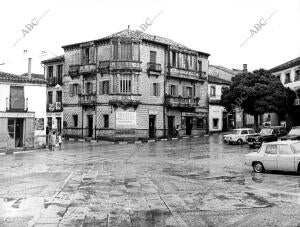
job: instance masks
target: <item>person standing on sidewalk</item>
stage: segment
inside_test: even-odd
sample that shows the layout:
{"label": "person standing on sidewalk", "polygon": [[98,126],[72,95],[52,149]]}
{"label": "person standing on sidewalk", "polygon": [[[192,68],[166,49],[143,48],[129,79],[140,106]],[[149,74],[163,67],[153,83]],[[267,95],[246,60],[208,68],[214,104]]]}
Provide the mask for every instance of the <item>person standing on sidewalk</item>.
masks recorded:
{"label": "person standing on sidewalk", "polygon": [[62,138],[61,133],[58,133],[57,142],[58,140],[59,150],[61,150],[62,142]]}
{"label": "person standing on sidewalk", "polygon": [[55,148],[57,141],[56,134],[54,131],[53,134],[51,136],[51,151],[54,151],[55,149]]}

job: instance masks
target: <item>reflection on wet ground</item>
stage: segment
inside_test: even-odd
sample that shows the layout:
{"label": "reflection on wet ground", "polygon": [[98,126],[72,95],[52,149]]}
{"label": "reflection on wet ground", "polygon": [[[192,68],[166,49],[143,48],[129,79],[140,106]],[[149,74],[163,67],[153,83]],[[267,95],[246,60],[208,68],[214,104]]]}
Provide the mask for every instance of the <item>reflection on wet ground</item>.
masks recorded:
{"label": "reflection on wet ground", "polygon": [[252,169],[244,165],[244,155],[255,150],[250,150],[247,145],[241,146],[223,145],[221,136],[206,137],[173,141],[168,141],[146,144],[116,145],[101,144],[67,143],[61,151],[50,152],[40,151],[32,153],[2,156],[0,160],[0,226],[79,226],[295,226],[300,223],[299,210],[300,177],[295,174],[278,172],[262,174],[253,173]]}

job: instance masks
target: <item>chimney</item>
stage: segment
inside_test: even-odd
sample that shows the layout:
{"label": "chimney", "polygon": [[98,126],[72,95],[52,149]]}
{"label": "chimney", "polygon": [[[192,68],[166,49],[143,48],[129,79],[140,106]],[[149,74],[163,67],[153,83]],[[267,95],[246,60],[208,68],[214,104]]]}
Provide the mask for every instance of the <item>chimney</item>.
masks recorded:
{"label": "chimney", "polygon": [[243,64],[243,72],[246,73],[248,72],[247,68],[247,64]]}
{"label": "chimney", "polygon": [[28,76],[30,80],[31,78],[31,64],[32,58],[28,58]]}

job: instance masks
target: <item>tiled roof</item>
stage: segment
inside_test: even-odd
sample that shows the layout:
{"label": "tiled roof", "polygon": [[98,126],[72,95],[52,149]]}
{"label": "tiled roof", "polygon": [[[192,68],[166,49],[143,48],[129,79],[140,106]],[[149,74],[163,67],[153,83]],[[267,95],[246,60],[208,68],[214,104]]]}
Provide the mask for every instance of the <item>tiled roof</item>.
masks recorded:
{"label": "tiled roof", "polygon": [[42,64],[54,62],[60,61],[64,61],[64,55],[59,55],[61,56],[58,56],[51,58],[41,61]]}
{"label": "tiled roof", "polygon": [[[119,37],[125,37],[137,39],[140,39],[157,43],[165,45],[169,45],[173,47],[185,50],[194,51],[201,53],[201,54],[209,56],[210,54],[207,53],[194,50],[191,49],[187,47],[172,40],[158,36],[152,35],[136,30],[133,30],[128,29],[121,31],[105,37],[97,40],[93,40],[93,41],[97,41],[108,40],[112,38]],[[82,44],[80,43],[75,43],[77,44],[72,44],[63,46],[62,48],[64,48],[74,46]]]}
{"label": "tiled roof", "polygon": [[[44,75],[42,74],[37,74],[33,73],[31,74],[32,78],[39,79],[44,79]],[[23,76],[28,77],[28,73],[24,73],[19,76]]]}
{"label": "tiled roof", "polygon": [[208,78],[208,83],[215,84],[219,84],[230,85],[231,83],[232,82],[224,79],[209,75]]}
{"label": "tiled roof", "polygon": [[210,65],[210,67],[213,67],[226,72],[234,75],[238,75],[237,74],[242,72],[242,70],[233,69],[233,70],[227,68],[223,66],[214,65]]}
{"label": "tiled roof", "polygon": [[296,58],[280,65],[270,69],[269,71],[273,72],[277,72],[283,70],[299,65],[300,67],[300,57],[299,57],[297,58]]}
{"label": "tiled roof", "polygon": [[28,83],[43,84],[47,84],[47,81],[43,79],[33,78],[35,77],[29,78],[25,76],[17,75],[9,73],[3,72],[0,71],[0,82],[5,82],[22,83]]}

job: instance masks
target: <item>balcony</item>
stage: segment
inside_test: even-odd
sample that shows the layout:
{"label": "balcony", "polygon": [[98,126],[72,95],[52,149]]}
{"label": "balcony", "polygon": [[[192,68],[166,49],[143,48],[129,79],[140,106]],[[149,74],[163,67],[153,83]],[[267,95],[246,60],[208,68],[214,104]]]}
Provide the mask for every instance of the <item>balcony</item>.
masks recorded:
{"label": "balcony", "polygon": [[142,70],[141,67],[141,62],[137,61],[127,60],[108,60],[106,61],[100,61],[98,67],[99,71],[103,72],[114,71],[138,71],[138,72]]}
{"label": "balcony", "polygon": [[200,71],[196,71],[184,69],[176,68],[170,68],[170,75],[167,76],[169,77],[179,79],[191,80],[195,80],[203,82],[207,79],[206,72]]}
{"label": "balcony", "polygon": [[110,101],[109,99],[109,104],[116,108],[120,107],[124,109],[126,109],[130,107],[132,107],[136,109],[139,104],[141,103],[140,100],[141,95],[137,94],[112,94],[113,97]]}
{"label": "balcony", "polygon": [[52,86],[61,85],[62,87],[63,83],[62,77],[50,77],[52,78],[47,78],[48,86]]}
{"label": "balcony", "polygon": [[181,96],[176,97],[168,95],[167,97],[166,95],[166,103],[167,107],[171,108],[188,109],[193,109],[198,106],[198,102],[199,98],[183,97],[179,97]]}
{"label": "balcony", "polygon": [[20,99],[16,100],[12,98],[8,98],[7,96],[6,101],[6,111],[9,112],[28,112],[28,98],[22,100]]}
{"label": "balcony", "polygon": [[79,72],[80,65],[70,65],[69,68],[69,74],[71,77],[74,76],[78,76]]}
{"label": "balcony", "polygon": [[161,75],[162,69],[161,64],[154,63],[150,62],[148,62],[147,65],[147,70],[149,77],[150,75],[157,76]]}
{"label": "balcony", "polygon": [[47,112],[61,112],[63,109],[62,104],[61,102],[58,102],[54,103],[48,104]]}
{"label": "balcony", "polygon": [[80,94],[78,95],[79,99],[79,105],[86,106],[94,106],[96,103],[96,94],[94,93],[90,94]]}
{"label": "balcony", "polygon": [[209,103],[212,104],[220,104],[221,102],[221,96],[220,95],[216,95],[214,96],[210,96],[209,99]]}
{"label": "balcony", "polygon": [[98,71],[97,70],[96,64],[87,64],[83,65],[80,65],[79,72],[81,74],[94,74]]}

